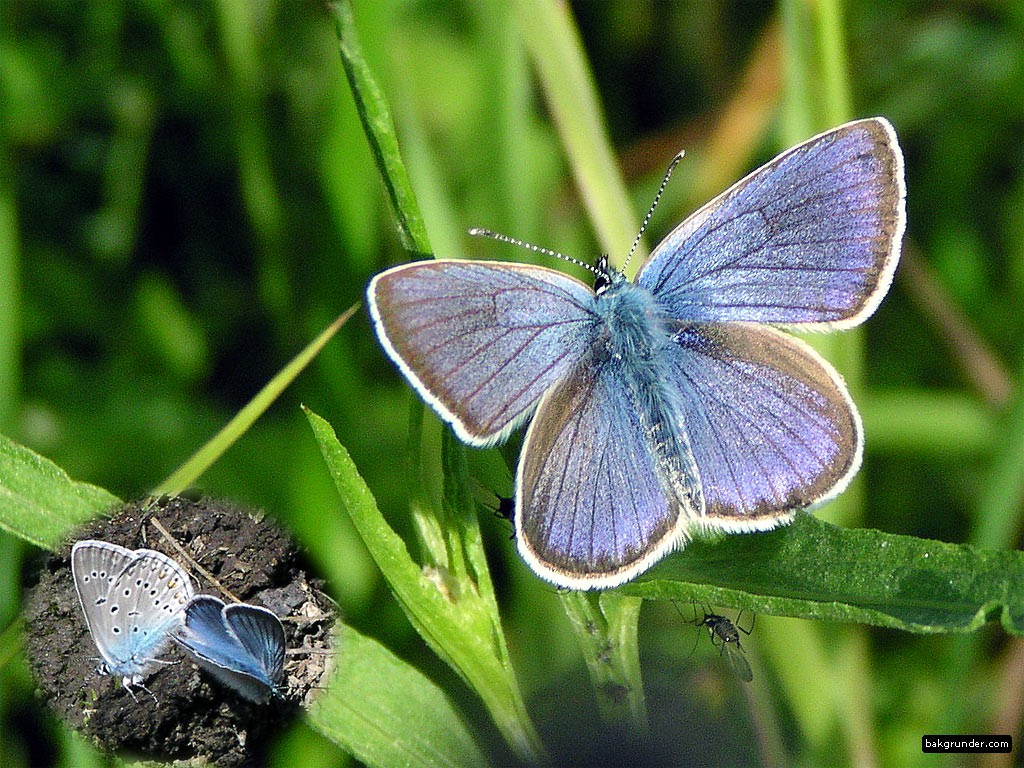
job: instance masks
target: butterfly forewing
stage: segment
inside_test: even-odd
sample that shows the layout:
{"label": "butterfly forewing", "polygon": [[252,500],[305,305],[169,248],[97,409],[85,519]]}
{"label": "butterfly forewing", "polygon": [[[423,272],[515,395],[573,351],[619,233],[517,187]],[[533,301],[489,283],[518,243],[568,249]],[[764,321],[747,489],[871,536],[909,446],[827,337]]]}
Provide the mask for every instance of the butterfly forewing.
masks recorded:
{"label": "butterfly forewing", "polygon": [[582,283],[562,273],[534,266],[499,263],[441,260],[403,265],[376,276],[369,286],[368,297],[375,328],[384,347],[421,394],[467,443],[488,444],[502,439],[527,416],[541,395],[572,368],[583,354],[594,329],[593,292]]}
{"label": "butterfly forewing", "polygon": [[73,578],[88,628],[94,636],[102,623],[109,623],[109,612],[103,610],[101,606],[106,602],[110,588],[118,576],[134,557],[133,551],[104,541],[92,540],[78,541],[73,547],[71,561]]}
{"label": "butterfly forewing", "polygon": [[682,321],[703,322],[743,321],[848,327],[859,323],[873,311],[889,286],[898,258],[905,222],[902,157],[892,126],[882,118],[855,121],[822,134],[786,152],[745,178],[680,224],[653,252],[638,274],[638,284],[650,290],[670,315]]}

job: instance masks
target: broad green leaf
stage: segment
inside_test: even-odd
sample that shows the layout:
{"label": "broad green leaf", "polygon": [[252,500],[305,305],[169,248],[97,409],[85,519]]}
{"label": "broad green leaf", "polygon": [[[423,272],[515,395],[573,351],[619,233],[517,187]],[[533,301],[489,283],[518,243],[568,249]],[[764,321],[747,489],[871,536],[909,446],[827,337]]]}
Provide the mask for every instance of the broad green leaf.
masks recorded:
{"label": "broad green leaf", "polygon": [[336,634],[336,666],[329,687],[317,700],[310,712],[310,725],[368,766],[394,766],[431,768],[437,766],[479,766],[488,764],[465,723],[442,690],[413,667],[399,659],[383,646],[343,625]]}
{"label": "broad green leaf", "polygon": [[625,593],[649,598],[695,600],[768,614],[878,625],[919,633],[970,632],[997,616],[1009,633],[1024,634],[1024,552],[988,550],[866,529],[847,529],[830,525],[809,514],[801,515],[793,524],[771,532],[724,536],[716,540],[691,542],[684,551],[669,557],[635,582],[621,588]]}
{"label": "broad green leaf", "polygon": [[0,526],[16,536],[37,546],[50,549],[57,547],[75,527],[120,503],[120,499],[103,489],[86,483],[74,481],[54,463],[5,437],[0,435]]}

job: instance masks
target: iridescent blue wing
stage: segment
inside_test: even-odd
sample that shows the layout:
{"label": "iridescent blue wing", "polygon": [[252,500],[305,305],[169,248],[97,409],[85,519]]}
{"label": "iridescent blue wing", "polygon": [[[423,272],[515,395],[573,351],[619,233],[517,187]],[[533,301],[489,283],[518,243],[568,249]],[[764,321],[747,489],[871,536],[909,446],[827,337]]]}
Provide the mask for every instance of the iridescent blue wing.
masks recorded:
{"label": "iridescent blue wing", "polygon": [[367,293],[372,320],[383,347],[424,399],[449,423],[462,440],[478,446],[499,442],[527,416],[543,393],[575,366],[592,339],[596,320],[592,310],[595,295],[583,283],[551,269],[510,263],[436,260],[406,264],[379,274],[370,282]]}
{"label": "iridescent blue wing", "polygon": [[[198,595],[191,600],[186,610],[184,626],[172,637],[198,664],[221,682],[254,702],[261,703],[267,700],[273,692],[275,683],[269,676],[260,659],[253,655],[228,624],[225,618],[225,611],[238,606],[226,606],[219,598],[208,595]],[[281,649],[283,665],[283,639]]]}
{"label": "iridescent blue wing", "polygon": [[702,506],[693,458],[681,429],[683,404],[657,382],[665,377],[651,376],[642,385],[643,367],[623,358],[605,355],[601,344],[543,398],[525,438],[518,468],[515,508],[516,539],[521,555],[538,574],[564,587],[582,589],[611,587],[632,578],[680,543],[690,522]]}
{"label": "iridescent blue wing", "polygon": [[228,633],[223,618],[224,602],[213,596],[202,594],[194,597],[187,605],[183,624],[173,636],[173,639],[193,656],[204,661],[224,661],[243,654],[244,650],[235,638]]}
{"label": "iridescent blue wing", "polygon": [[252,658],[256,660],[264,675],[264,681],[274,687],[282,674],[285,656],[286,642],[284,630],[280,619],[271,611],[263,607],[247,604],[233,604],[225,607],[223,614],[224,622]]}
{"label": "iridescent blue wing", "polygon": [[686,429],[701,480],[705,505],[702,523],[709,528],[736,531],[768,529],[791,519],[796,510],[825,502],[841,491],[860,465],[862,445],[862,432],[859,417],[836,371],[805,343],[769,327],[743,324],[714,324],[684,328],[673,337],[676,344],[666,349],[666,359],[684,400]]}
{"label": "iridescent blue wing", "polygon": [[660,243],[640,270],[637,282],[650,291],[673,318],[690,322],[746,321],[836,328],[856,325],[872,313],[889,286],[898,260],[905,223],[905,193],[902,156],[892,126],[881,117],[847,123],[790,149],[728,189],[683,222]]}

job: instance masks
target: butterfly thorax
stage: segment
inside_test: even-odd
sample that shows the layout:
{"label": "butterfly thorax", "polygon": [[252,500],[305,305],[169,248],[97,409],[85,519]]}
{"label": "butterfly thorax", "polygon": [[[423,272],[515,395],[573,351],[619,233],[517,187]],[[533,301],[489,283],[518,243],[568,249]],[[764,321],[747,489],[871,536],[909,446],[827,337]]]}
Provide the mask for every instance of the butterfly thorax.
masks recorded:
{"label": "butterfly thorax", "polygon": [[602,332],[598,335],[599,343],[604,345],[609,357],[629,360],[635,363],[651,359],[659,349],[668,342],[670,335],[664,315],[652,294],[644,288],[628,281],[622,273],[609,268],[603,277],[599,278],[595,303],[596,312],[603,324]]}

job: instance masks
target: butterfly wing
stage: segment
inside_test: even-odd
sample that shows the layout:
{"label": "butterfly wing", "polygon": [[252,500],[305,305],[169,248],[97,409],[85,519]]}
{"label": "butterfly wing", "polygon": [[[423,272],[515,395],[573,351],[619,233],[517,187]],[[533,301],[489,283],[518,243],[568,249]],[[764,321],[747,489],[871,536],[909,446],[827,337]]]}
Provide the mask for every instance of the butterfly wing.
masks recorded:
{"label": "butterfly wing", "polygon": [[737,531],[768,529],[791,519],[797,509],[819,504],[840,493],[861,464],[862,432],[859,417],[843,383],[834,369],[805,343],[769,327],[735,323],[688,327],[674,335],[675,344],[666,351],[671,380],[679,386],[684,404],[684,418],[702,484],[705,505],[702,523],[709,528]]}
{"label": "butterfly wing", "polygon": [[528,414],[542,394],[572,368],[587,349],[596,320],[592,310],[594,294],[585,284],[558,272],[540,267],[507,263],[434,260],[403,265],[377,275],[368,286],[368,302],[372,320],[383,347],[420,394],[467,443],[484,446],[504,439]]}
{"label": "butterfly wing", "polygon": [[638,372],[629,360],[601,354],[602,345],[595,345],[594,353],[543,397],[525,438],[518,470],[515,507],[516,542],[523,557],[538,574],[566,588],[583,589],[611,587],[639,574],[681,541],[688,523],[702,506],[700,487],[685,434],[681,430],[681,406],[661,384],[666,378],[657,374],[644,384],[636,380]]}
{"label": "butterfly wing", "polygon": [[138,684],[153,669],[156,657],[169,639],[169,632],[183,620],[184,609],[194,593],[190,579],[182,567],[162,553],[152,550],[140,549],[133,552],[133,558],[112,583],[104,609],[101,633],[105,640],[109,657],[104,653],[110,672]]}
{"label": "butterfly wing", "polygon": [[[263,666],[262,658],[254,655],[233,630],[226,619],[231,611],[242,606],[227,606],[217,598],[207,595],[200,595],[193,598],[187,607],[183,626],[173,635],[173,639],[203,668],[225,685],[254,702],[261,703],[268,699],[274,688],[274,681]],[[284,649],[282,629],[281,660],[282,666]],[[259,611],[255,606],[244,606]]]}
{"label": "butterfly wing", "polygon": [[852,327],[872,313],[889,286],[898,260],[905,223],[905,192],[902,155],[891,125],[881,117],[847,123],[786,151],[733,186],[683,222],[658,245],[640,271],[636,282],[650,290],[673,318],[693,322],[746,321],[823,327]]}
{"label": "butterfly wing", "polygon": [[111,617],[107,605],[108,595],[115,580],[134,557],[133,551],[108,542],[96,540],[84,540],[75,543],[72,549],[71,559],[72,575],[88,628],[104,661],[110,663],[109,647],[114,638],[110,630]]}
{"label": "butterfly wing", "polygon": [[265,675],[266,681],[275,684],[280,678],[285,660],[286,640],[284,630],[280,620],[273,612],[262,607],[248,604],[236,604],[225,607],[223,615],[225,623],[250,655],[258,662]]}

